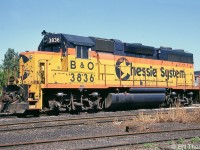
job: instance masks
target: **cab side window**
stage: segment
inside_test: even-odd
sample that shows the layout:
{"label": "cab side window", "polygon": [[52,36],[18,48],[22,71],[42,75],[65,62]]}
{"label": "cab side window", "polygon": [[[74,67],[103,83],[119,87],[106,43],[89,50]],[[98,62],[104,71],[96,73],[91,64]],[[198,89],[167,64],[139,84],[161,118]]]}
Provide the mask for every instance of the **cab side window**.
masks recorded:
{"label": "cab side window", "polygon": [[77,58],[81,58],[86,59],[88,58],[88,47],[84,46],[76,46],[76,52]]}

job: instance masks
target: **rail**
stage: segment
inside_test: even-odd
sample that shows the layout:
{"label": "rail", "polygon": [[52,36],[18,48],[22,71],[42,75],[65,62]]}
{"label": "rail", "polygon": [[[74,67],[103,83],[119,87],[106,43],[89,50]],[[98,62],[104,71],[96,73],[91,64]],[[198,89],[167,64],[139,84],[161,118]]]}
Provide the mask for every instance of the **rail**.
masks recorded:
{"label": "rail", "polygon": [[[132,114],[114,115],[105,116],[87,117],[70,118],[64,119],[60,119],[46,120],[32,121],[26,122],[28,121],[23,122],[13,123],[0,124],[0,132],[7,132],[23,130],[44,128],[48,128],[64,126],[69,126],[84,125],[86,122],[91,121],[97,123],[109,123],[115,121],[113,120],[121,121],[132,120],[132,118],[138,116],[139,114],[139,112],[135,113],[137,114]],[[152,113],[144,113],[144,115],[149,115]],[[156,112],[151,112],[154,113]],[[164,111],[163,113],[165,113]],[[20,127],[17,127],[18,126]]]}
{"label": "rail", "polygon": [[[90,140],[96,139],[115,138],[122,138],[126,137],[142,135],[155,134],[159,134],[173,132],[173,133],[176,132],[193,131],[199,131],[200,129],[200,128],[189,128],[185,129],[181,129],[163,130],[154,131],[142,132],[125,133],[115,134],[104,134],[92,136],[84,136],[68,138],[69,137],[64,138],[66,137],[56,139],[46,140],[36,140],[24,142],[8,143],[4,144],[0,144],[0,148],[7,147],[20,146],[29,145],[44,144],[56,142],[68,142],[73,141]],[[95,149],[113,147],[128,145],[130,145],[146,143],[146,141],[144,142],[139,142],[135,143],[137,142],[119,144],[115,144],[104,146],[97,146],[93,147],[81,148],[79,149]],[[155,141],[150,141],[153,142],[166,141],[162,139],[159,139]],[[193,136],[189,137],[185,137],[188,138],[192,138]],[[172,136],[173,140],[175,140],[174,136],[173,138]],[[171,140],[169,139],[168,139],[166,140]]]}

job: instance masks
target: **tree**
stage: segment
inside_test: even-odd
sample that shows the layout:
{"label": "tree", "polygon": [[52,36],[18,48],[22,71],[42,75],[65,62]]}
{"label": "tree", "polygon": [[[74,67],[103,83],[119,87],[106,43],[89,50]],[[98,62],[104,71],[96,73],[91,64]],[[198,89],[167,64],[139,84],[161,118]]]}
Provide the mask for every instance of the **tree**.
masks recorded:
{"label": "tree", "polygon": [[1,69],[0,74],[1,81],[4,84],[6,84],[9,78],[9,77],[13,76],[15,77],[19,74],[17,73],[19,69],[19,57],[18,53],[13,50],[15,49],[8,48],[8,49],[5,55],[4,56],[3,64],[1,65]]}
{"label": "tree", "polygon": [[3,83],[3,78],[4,76],[3,71],[0,67],[0,97],[1,95],[1,91]]}

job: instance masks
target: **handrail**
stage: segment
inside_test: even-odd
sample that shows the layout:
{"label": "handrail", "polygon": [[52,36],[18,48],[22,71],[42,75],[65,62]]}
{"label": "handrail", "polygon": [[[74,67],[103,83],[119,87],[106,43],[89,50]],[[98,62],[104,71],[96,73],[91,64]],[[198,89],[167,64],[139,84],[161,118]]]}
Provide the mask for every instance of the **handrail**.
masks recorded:
{"label": "handrail", "polygon": [[[163,87],[163,85],[161,86],[158,85],[158,83],[166,82],[166,87],[171,87],[171,85],[168,85],[174,83],[174,82],[169,80],[170,79],[162,80],[158,80],[158,79],[157,75],[155,80],[149,80],[148,81],[147,76],[144,76],[145,79],[135,80],[134,72],[132,72],[132,80],[130,79],[125,81],[128,82],[132,82],[132,86],[134,87],[135,85],[136,87],[135,82],[140,81],[145,82],[145,84],[143,86],[147,87],[151,85],[148,85],[149,81],[151,83],[155,83],[155,86],[158,87]],[[102,80],[104,80],[105,86],[107,86],[108,80],[107,76],[110,75],[116,75],[114,74],[108,74],[107,69],[107,68],[105,67],[110,66],[116,67],[116,65],[115,65],[101,64],[100,62],[100,65],[98,69],[98,73],[99,79],[100,81],[100,76],[102,75],[104,76]],[[178,82],[178,78],[175,78],[176,82],[175,80],[175,88],[176,87],[184,86],[185,88],[185,90],[188,86],[195,87],[199,87],[200,90],[200,76],[199,79],[199,84],[198,86],[194,86],[193,83],[187,83],[187,79],[186,76],[192,76],[192,82],[194,78],[193,75],[194,74],[185,74],[184,83],[182,83]],[[123,85],[123,81],[121,77],[121,70],[120,72],[119,85],[121,86]],[[101,65],[105,66],[104,67],[104,71],[102,73],[100,69],[101,67]],[[120,65],[119,67],[121,67]],[[132,71],[134,71],[133,69]]]}

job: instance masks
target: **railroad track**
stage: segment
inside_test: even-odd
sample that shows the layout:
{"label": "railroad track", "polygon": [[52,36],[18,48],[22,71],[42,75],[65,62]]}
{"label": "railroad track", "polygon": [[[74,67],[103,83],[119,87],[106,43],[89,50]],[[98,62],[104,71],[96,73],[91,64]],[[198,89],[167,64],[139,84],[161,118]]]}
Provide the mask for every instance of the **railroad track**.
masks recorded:
{"label": "railroad track", "polygon": [[[173,132],[179,132],[196,131],[200,131],[200,128],[188,128],[186,129],[182,129],[164,130],[155,131],[141,132],[126,133],[118,134],[107,134],[91,136],[86,136],[88,137],[82,136],[78,137],[66,138],[61,138],[49,140],[38,140],[25,142],[11,143],[4,144],[0,144],[0,148],[13,147],[14,145],[16,149],[16,146],[20,146],[41,144],[45,144],[59,142],[69,142],[85,140],[89,140],[111,138],[125,138],[129,137],[133,138],[134,136],[143,135],[159,134]],[[89,147],[81,148],[77,148],[83,150],[93,149],[112,148],[116,147],[127,146],[138,144],[139,144],[147,143],[147,141],[143,142],[143,141],[139,142],[131,142],[113,144],[109,145],[101,146]],[[167,141],[172,140],[172,139],[156,139],[156,140],[150,142],[156,142]],[[194,136],[189,136],[191,137],[183,137],[186,139],[192,138]],[[179,139],[174,138],[173,139],[174,140],[175,140]]]}
{"label": "railroad track", "polygon": [[[150,142],[163,142],[173,140],[178,140],[181,138],[179,137],[175,138],[167,139],[159,139],[148,141],[134,142],[130,142],[119,144],[114,144],[102,146],[89,147],[81,148],[77,148],[80,150],[86,150],[103,149],[108,149],[120,147],[134,146],[135,145],[144,144]],[[191,128],[187,129],[183,129],[167,130],[158,131],[146,132],[140,132],[126,135],[129,136],[141,135],[148,134],[152,134],[159,133],[159,134],[172,132],[176,132],[193,131],[199,131],[200,129],[200,128]],[[187,137],[184,137],[184,139],[190,139],[194,137],[195,136],[191,136]],[[121,137],[120,134],[119,136]],[[126,136],[125,134],[124,136]]]}
{"label": "railroad track", "polygon": [[28,121],[13,123],[0,124],[0,132],[8,132],[15,131],[32,129],[49,128],[54,128],[64,126],[69,126],[84,125],[88,123],[88,122],[103,123],[107,123],[115,121],[122,121],[131,120],[132,118],[137,116],[142,112],[143,115],[150,115],[160,111],[164,114],[167,113],[168,110],[155,110],[151,112],[139,111],[133,114],[114,115],[104,116],[85,117],[70,118],[60,119],[42,120],[32,121]]}
{"label": "railroad track", "polygon": [[[11,113],[0,113],[0,119],[2,117],[3,118],[7,117],[11,118],[12,116],[12,118],[16,117],[16,115]],[[185,109],[190,110],[196,109],[200,109],[200,104],[195,104],[194,106],[186,107],[184,107]],[[159,108],[155,109],[151,109],[154,111],[166,111],[172,109],[178,109],[175,107],[171,108],[167,108],[161,109]],[[138,111],[140,111],[139,108]],[[41,115],[43,114],[44,115],[42,112]],[[182,108],[181,106],[180,108]]]}
{"label": "railroad track", "polygon": [[[7,132],[23,130],[32,129],[47,128],[54,127],[54,128],[62,126],[67,126],[84,125],[92,122],[99,123],[107,123],[115,121],[115,120],[120,121],[130,120],[134,117],[139,115],[137,114],[133,114],[131,115],[116,115],[92,117],[70,118],[66,119],[50,120],[32,121],[28,122],[10,123],[4,124],[0,124],[0,132]],[[25,127],[22,126],[25,125]],[[37,126],[34,126],[35,125]],[[17,127],[18,126],[20,127]],[[12,128],[13,127],[15,128]]]}

